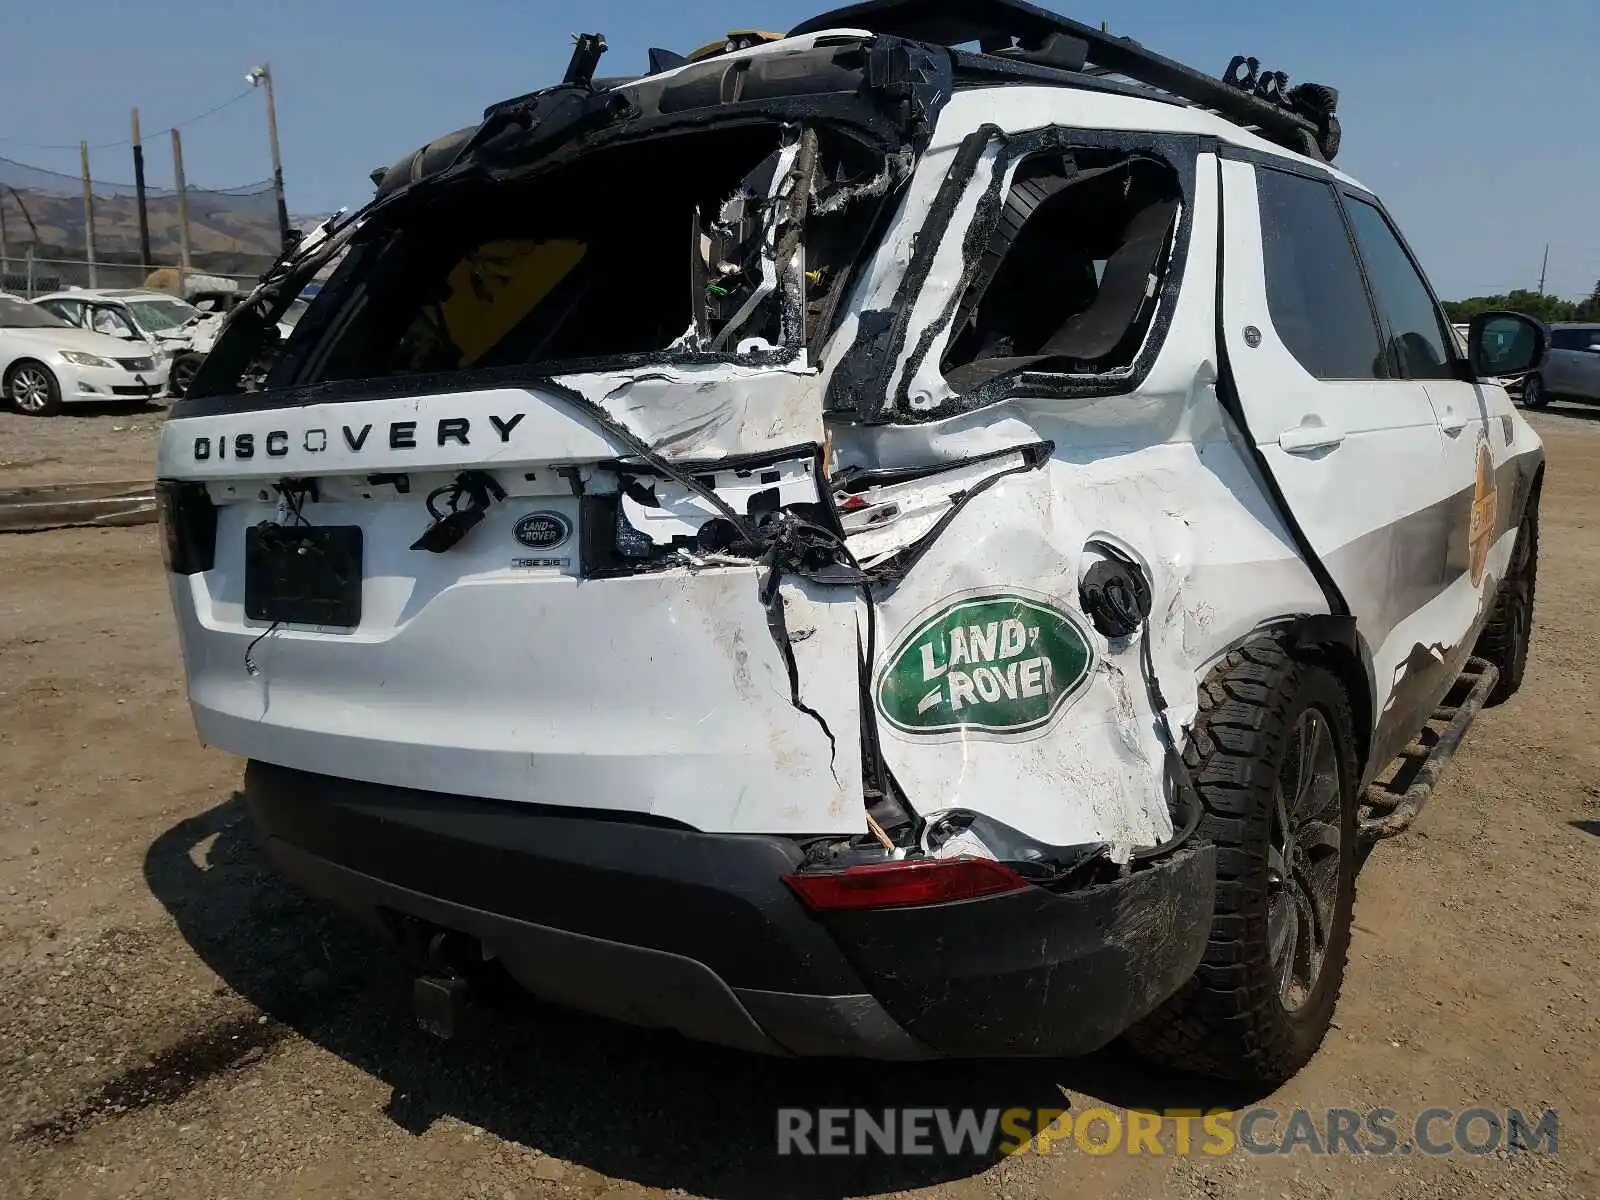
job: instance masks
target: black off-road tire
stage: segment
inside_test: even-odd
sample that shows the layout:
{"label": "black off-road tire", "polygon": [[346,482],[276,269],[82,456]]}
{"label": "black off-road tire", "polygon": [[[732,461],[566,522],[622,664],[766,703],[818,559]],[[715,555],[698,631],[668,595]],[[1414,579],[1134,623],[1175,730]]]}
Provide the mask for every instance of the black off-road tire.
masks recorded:
{"label": "black off-road tire", "polygon": [[[1197,833],[1218,848],[1215,912],[1208,948],[1196,975],[1179,993],[1125,1035],[1128,1043],[1143,1056],[1180,1069],[1256,1085],[1274,1086],[1294,1075],[1314,1054],[1325,1037],[1343,981],[1351,929],[1357,861],[1356,815],[1358,771],[1349,698],[1336,676],[1320,665],[1293,657],[1277,639],[1257,639],[1228,655],[1210,674],[1200,689],[1200,710],[1184,754],[1205,810]],[[1331,732],[1339,777],[1337,884],[1320,975],[1293,1012],[1282,1002],[1267,925],[1271,888],[1269,863],[1276,805],[1275,784],[1300,716],[1315,708]]]}
{"label": "black off-road tire", "polygon": [[1531,502],[1519,528],[1506,578],[1499,585],[1491,614],[1478,640],[1475,654],[1493,663],[1499,670],[1499,680],[1486,702],[1490,707],[1503,703],[1516,694],[1523,681],[1531,636],[1538,560],[1538,510]]}

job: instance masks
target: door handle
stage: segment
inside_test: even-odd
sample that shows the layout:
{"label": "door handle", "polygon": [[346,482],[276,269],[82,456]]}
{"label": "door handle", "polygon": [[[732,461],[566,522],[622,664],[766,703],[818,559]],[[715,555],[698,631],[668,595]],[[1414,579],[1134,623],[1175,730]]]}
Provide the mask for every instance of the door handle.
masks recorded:
{"label": "door handle", "polygon": [[1456,437],[1463,431],[1468,423],[1467,419],[1459,414],[1452,408],[1447,408],[1439,420],[1440,427],[1447,436]]}
{"label": "door handle", "polygon": [[1337,448],[1344,440],[1344,432],[1330,426],[1319,416],[1314,414],[1306,417],[1301,424],[1283,432],[1279,439],[1279,445],[1285,452],[1293,454],[1304,454]]}

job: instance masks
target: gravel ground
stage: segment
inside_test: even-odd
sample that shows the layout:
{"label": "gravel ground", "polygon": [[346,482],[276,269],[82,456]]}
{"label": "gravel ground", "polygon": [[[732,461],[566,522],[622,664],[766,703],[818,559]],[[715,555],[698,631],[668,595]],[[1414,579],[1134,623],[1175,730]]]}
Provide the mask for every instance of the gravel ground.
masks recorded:
{"label": "gravel ground", "polygon": [[154,478],[156,448],[168,401],[162,400],[149,404],[126,405],[76,404],[66,406],[60,416],[49,418],[24,417],[0,403],[0,491],[27,485],[87,482],[148,482]]}
{"label": "gravel ground", "polygon": [[[370,1196],[584,1199],[686,1194],[754,1200],[903,1193],[949,1200],[1068,1196],[1431,1198],[1596,1196],[1599,1188],[1600,932],[1595,896],[1600,850],[1600,741],[1594,737],[1600,650],[1592,581],[1600,576],[1600,423],[1575,410],[1536,416],[1551,450],[1536,636],[1526,689],[1511,703],[1482,716],[1413,833],[1376,850],[1361,875],[1350,971],[1333,1033],[1309,1068],[1269,1098],[1150,1069],[1116,1049],[1074,1062],[923,1065],[786,1063],[738,1055],[518,1001],[490,1008],[458,1044],[433,1045],[411,1025],[405,973],[381,945],[276,881],[252,845],[235,794],[241,764],[195,744],[153,528],[0,536],[0,1197],[165,1197]],[[1261,1101],[1277,1109],[1388,1106],[1408,1119],[1429,1106],[1560,1109],[1560,1153],[1441,1158],[1090,1156],[1072,1148],[1008,1159],[782,1160],[774,1154],[775,1109],[783,1105],[1238,1107]],[[0,487],[92,462],[135,479],[154,448],[151,416],[98,415],[42,423],[0,418]]]}

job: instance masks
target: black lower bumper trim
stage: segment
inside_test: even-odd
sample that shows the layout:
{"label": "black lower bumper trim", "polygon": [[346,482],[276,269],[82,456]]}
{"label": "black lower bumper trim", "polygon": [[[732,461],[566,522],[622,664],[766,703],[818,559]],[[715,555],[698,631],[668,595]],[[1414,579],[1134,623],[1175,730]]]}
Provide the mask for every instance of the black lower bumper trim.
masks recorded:
{"label": "black lower bumper trim", "polygon": [[638,1026],[673,1029],[695,1040],[775,1056],[830,1056],[912,1060],[937,1056],[893,1022],[871,995],[818,996],[732,989],[704,964],[687,957],[534,924],[436,899],[333,864],[270,837],[266,849],[277,868],[298,884],[385,929],[380,912],[393,912],[472,936],[525,989],[542,999]]}
{"label": "black lower bumper trim", "polygon": [[918,1037],[952,1056],[1073,1056],[1099,1049],[1156,1008],[1194,974],[1205,951],[1213,915],[1216,849],[1206,844],[1179,852],[1116,882],[1060,894],[1034,888],[979,900],[931,907],[830,914],[825,922],[887,1011]]}
{"label": "black lower bumper trim", "polygon": [[551,1001],[639,1025],[675,1029],[693,1038],[766,1054],[911,1059],[939,1056],[1068,1055],[1096,1050],[1150,1011],[1191,976],[1204,950],[1212,914],[1214,851],[1207,845],[1184,851],[1116,882],[1062,894],[1036,889],[922,908],[810,914],[782,882],[801,862],[800,848],[785,838],[717,835],[546,806],[489,802],[334,779],[252,762],[246,777],[246,799],[272,861],[291,879],[391,934],[396,914],[472,937],[529,991]]}

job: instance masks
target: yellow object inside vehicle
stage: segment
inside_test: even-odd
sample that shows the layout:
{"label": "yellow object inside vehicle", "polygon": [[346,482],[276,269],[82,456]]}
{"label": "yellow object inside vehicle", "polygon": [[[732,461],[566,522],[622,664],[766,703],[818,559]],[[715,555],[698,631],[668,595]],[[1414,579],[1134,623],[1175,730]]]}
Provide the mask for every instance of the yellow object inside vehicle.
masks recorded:
{"label": "yellow object inside vehicle", "polygon": [[527,238],[485,243],[461,261],[449,274],[450,297],[439,307],[444,334],[460,353],[459,367],[469,367],[494,347],[551,293],[585,257],[587,245],[573,240],[540,241]]}
{"label": "yellow object inside vehicle", "polygon": [[704,46],[687,55],[689,62],[697,62],[726,53],[736,52],[758,45],[783,39],[785,35],[777,32],[750,30],[731,31],[722,39]]}

